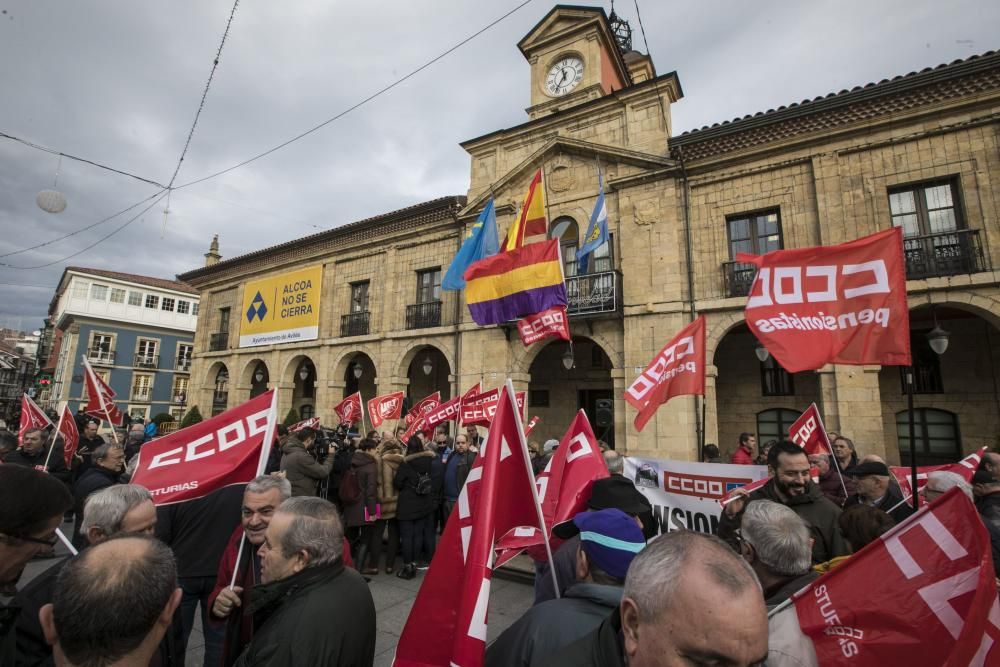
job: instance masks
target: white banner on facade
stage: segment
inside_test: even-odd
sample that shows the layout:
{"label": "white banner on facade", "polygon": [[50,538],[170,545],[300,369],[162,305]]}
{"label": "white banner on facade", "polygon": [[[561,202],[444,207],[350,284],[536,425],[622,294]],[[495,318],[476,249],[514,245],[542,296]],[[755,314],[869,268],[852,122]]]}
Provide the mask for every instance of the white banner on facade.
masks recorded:
{"label": "white banner on facade", "polygon": [[651,503],[661,532],[685,529],[712,534],[716,533],[722,508],[718,501],[736,488],[767,477],[767,466],[702,463],[626,457],[624,474]]}

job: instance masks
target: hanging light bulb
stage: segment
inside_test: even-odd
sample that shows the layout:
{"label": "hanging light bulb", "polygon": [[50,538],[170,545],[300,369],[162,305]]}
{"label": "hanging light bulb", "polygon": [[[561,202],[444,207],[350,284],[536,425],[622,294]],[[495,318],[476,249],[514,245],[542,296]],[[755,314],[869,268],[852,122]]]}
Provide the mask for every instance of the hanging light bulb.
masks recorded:
{"label": "hanging light bulb", "polygon": [[948,349],[950,333],[939,326],[936,317],[936,310],[933,311],[934,323],[934,328],[926,334],[928,342],[933,351],[938,355],[942,355]]}
{"label": "hanging light bulb", "polygon": [[571,342],[567,347],[566,351],[561,358],[562,363],[564,367],[567,371],[571,370],[575,364],[575,360],[573,350]]}
{"label": "hanging light bulb", "polygon": [[36,204],[43,210],[50,213],[59,213],[66,209],[67,203],[65,196],[59,191],[56,188],[59,175],[59,169],[61,165],[61,156],[60,154],[53,185],[53,188],[40,191],[36,197]]}

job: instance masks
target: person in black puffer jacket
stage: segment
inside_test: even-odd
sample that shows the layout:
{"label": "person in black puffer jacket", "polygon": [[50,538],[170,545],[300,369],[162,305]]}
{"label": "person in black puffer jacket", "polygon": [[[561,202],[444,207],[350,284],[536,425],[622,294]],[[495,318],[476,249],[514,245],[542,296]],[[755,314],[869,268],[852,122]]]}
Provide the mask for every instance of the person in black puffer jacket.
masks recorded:
{"label": "person in black puffer jacket", "polygon": [[403,463],[399,466],[394,479],[394,486],[399,491],[396,514],[399,525],[404,566],[397,574],[398,578],[411,579],[416,575],[417,566],[414,559],[422,551],[432,557],[434,548],[434,498],[440,492],[433,488],[431,471],[435,453],[425,449],[422,440],[417,436],[413,436],[408,443]]}

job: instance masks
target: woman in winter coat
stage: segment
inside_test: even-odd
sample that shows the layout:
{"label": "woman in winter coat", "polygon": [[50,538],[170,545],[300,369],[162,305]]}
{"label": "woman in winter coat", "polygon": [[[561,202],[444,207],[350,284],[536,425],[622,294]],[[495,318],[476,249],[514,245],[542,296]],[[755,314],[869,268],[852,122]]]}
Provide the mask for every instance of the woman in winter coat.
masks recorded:
{"label": "woman in winter coat", "polygon": [[380,475],[378,493],[381,510],[381,519],[376,523],[375,538],[369,548],[373,567],[377,569],[382,543],[382,535],[388,528],[388,539],[385,560],[385,572],[390,575],[394,570],[394,563],[400,547],[399,525],[396,516],[398,493],[394,485],[395,474],[404,460],[403,448],[394,440],[384,441],[380,449]]}
{"label": "woman in winter coat", "polygon": [[405,456],[395,475],[394,484],[399,493],[397,502],[396,515],[399,525],[404,566],[396,575],[402,579],[411,579],[416,575],[415,556],[423,551],[433,556],[434,542],[434,519],[436,491],[433,487],[431,471],[435,453],[425,449],[421,439],[414,435],[408,442]]}
{"label": "woman in winter coat", "polygon": [[360,492],[358,498],[353,502],[348,503],[343,497],[343,486],[345,482],[341,480],[341,499],[344,503],[343,517],[353,545],[357,545],[353,558],[359,571],[364,575],[377,574],[377,569],[367,563],[369,548],[377,529],[379,460],[375,450],[376,444],[372,440],[364,439],[358,445],[351,460],[351,469],[345,476],[352,472],[356,476]]}

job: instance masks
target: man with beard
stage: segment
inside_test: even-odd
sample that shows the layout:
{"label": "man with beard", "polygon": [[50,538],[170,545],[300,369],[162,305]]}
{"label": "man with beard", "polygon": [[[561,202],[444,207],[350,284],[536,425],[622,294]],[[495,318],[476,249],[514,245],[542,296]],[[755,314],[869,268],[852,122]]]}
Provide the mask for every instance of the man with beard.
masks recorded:
{"label": "man with beard", "polygon": [[818,485],[811,482],[809,461],[804,449],[788,441],[780,441],[771,448],[768,457],[769,471],[773,477],[763,486],[749,493],[738,489],[736,493],[742,496],[732,501],[725,507],[719,522],[718,535],[735,549],[739,550],[739,537],[737,532],[740,528],[743,514],[747,504],[763,498],[789,507],[808,524],[813,538],[812,557],[813,564],[823,563],[835,557],[850,554],[849,549],[838,528],[838,519],[842,511],[824,496]]}

